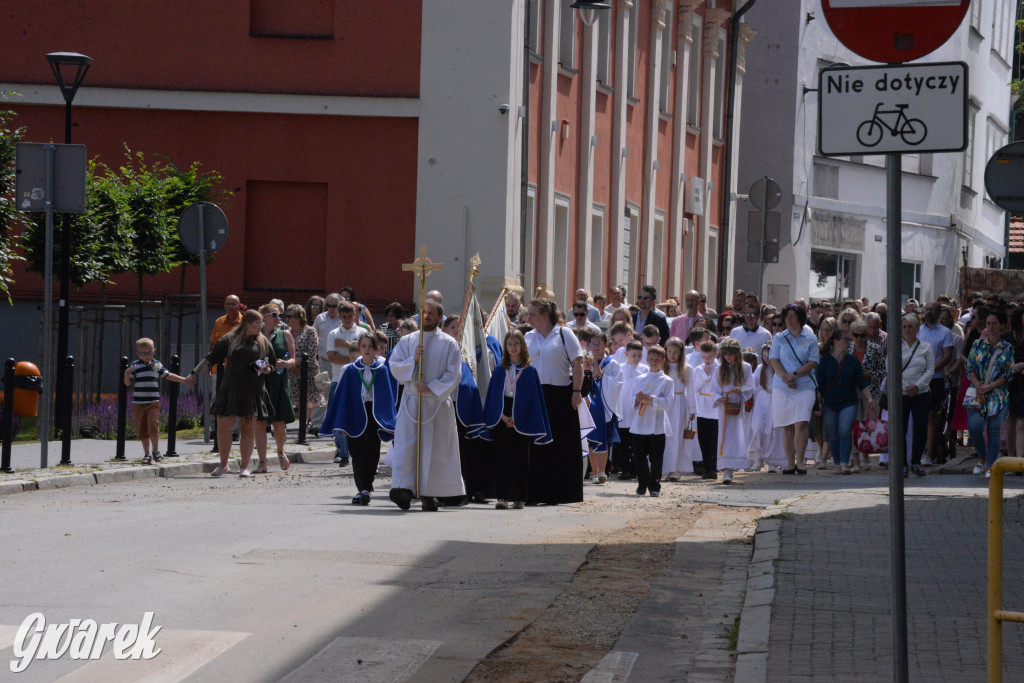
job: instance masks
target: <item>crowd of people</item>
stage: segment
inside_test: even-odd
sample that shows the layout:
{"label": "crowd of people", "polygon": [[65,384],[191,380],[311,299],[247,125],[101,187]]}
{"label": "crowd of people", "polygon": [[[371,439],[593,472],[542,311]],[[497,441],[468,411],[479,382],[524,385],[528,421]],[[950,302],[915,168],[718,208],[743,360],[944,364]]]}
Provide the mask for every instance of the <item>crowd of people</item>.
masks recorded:
{"label": "crowd of people", "polygon": [[[659,301],[655,287],[643,286],[631,306],[622,287],[595,296],[580,288],[565,313],[548,297],[524,302],[520,291],[506,292],[504,306],[507,334],[490,339],[473,365],[490,368],[480,385],[459,342],[460,316],[446,315],[441,292],[429,291],[422,321],[394,302],[383,309],[380,327],[350,288],[288,306],[276,300],[249,311],[232,295],[215,325],[209,354],[183,382],[223,361],[225,370],[212,406],[221,461],[213,476],[226,474],[233,433],[240,430],[241,476],[248,477],[253,445],[260,459],[254,473],[266,472],[267,432],[273,433],[282,469],[288,469],[283,430],[305,402],[310,428],[334,439],[338,465],[352,465],[356,488],[352,504],[369,505],[383,443],[393,475],[389,498],[404,510],[418,497],[424,509],[493,501],[498,509],[582,501],[585,482],[601,487],[611,475],[636,482],[637,495],[660,496],[663,483],[694,477],[731,484],[739,471],[805,475],[809,463],[843,476],[890,465],[887,455],[860,451],[852,440],[854,422],[887,414],[887,301],[797,301],[778,309],[739,289],[721,313],[708,308],[706,297],[696,291]],[[923,305],[911,298],[901,309],[903,421],[908,437],[904,475],[925,476],[927,467],[944,462],[965,430],[979,459],[973,473],[986,476],[1001,453],[1024,455],[1024,306],[973,293],[963,308],[947,296]],[[312,368],[304,397],[299,395],[300,354],[308,354]]]}

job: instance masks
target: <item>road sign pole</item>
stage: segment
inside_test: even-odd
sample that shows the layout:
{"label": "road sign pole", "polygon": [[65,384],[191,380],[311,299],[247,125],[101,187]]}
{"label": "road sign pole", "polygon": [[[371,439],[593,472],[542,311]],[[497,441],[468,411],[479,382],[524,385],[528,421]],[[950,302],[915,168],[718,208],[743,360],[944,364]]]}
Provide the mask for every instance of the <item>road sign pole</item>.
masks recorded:
{"label": "road sign pole", "polygon": [[48,444],[51,436],[50,423],[54,395],[53,390],[55,383],[52,360],[53,348],[53,304],[52,299],[54,214],[53,195],[55,155],[56,147],[50,143],[46,148],[45,232],[43,327],[43,360],[42,365],[43,381],[42,405],[39,425],[37,430],[40,438],[40,466],[43,470],[48,467]]}
{"label": "road sign pole", "polygon": [[761,232],[761,238],[758,285],[758,300],[763,302],[763,283],[765,260],[765,251],[767,240],[768,204],[767,194],[770,178],[764,175],[763,180],[765,191],[765,198],[764,207],[762,211]]}
{"label": "road sign pole", "polygon": [[[206,269],[206,240],[204,219],[205,205],[200,205],[197,216],[199,239],[199,250],[198,254],[200,273],[200,319],[201,339],[197,341],[197,347],[209,339],[207,327],[207,292]],[[204,388],[203,392],[204,436],[204,443],[210,443],[210,401],[209,380],[203,380],[202,384]]]}
{"label": "road sign pole", "polygon": [[904,683],[908,681],[908,658],[905,535],[903,469],[907,466],[904,421],[902,366],[901,261],[902,257],[901,228],[901,154],[886,154],[887,185],[887,323],[889,338],[887,349],[887,373],[890,530],[891,536],[891,567],[893,634],[893,681]]}

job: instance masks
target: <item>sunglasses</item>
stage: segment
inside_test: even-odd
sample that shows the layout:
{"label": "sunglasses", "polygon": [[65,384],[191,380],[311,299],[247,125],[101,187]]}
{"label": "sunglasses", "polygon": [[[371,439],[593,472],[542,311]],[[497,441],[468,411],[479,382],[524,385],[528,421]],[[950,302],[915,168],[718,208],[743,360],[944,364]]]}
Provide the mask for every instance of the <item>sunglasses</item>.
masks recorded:
{"label": "sunglasses", "polygon": [[653,297],[644,295],[646,296],[640,296],[639,295],[638,300],[653,300]]}
{"label": "sunglasses", "polygon": [[327,307],[329,309],[337,309],[338,307],[338,305],[337,304],[331,305],[333,304],[328,304]]}
{"label": "sunglasses", "polygon": [[271,318],[278,319],[281,317],[279,313],[278,312],[274,312],[269,314]]}

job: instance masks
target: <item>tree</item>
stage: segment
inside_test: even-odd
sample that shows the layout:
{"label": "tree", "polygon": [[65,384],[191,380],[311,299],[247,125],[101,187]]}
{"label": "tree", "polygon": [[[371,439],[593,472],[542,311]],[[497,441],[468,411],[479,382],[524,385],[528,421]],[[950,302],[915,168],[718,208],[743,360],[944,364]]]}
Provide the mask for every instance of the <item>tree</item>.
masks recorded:
{"label": "tree", "polygon": [[13,274],[12,263],[23,258],[15,251],[16,241],[13,236],[14,229],[24,224],[26,216],[16,208],[15,196],[15,168],[16,146],[23,138],[25,128],[12,128],[15,113],[11,111],[0,111],[0,292],[11,302],[9,291],[13,283]]}

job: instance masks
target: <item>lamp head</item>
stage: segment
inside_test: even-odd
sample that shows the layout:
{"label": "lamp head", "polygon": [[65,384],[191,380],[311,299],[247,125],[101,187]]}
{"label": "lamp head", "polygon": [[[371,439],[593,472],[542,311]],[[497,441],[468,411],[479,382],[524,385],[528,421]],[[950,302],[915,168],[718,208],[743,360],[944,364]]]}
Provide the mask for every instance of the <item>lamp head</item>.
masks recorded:
{"label": "lamp head", "polygon": [[597,0],[577,0],[569,6],[579,10],[581,18],[586,26],[592,26],[595,22],[597,18],[597,12],[600,11],[611,9],[611,4]]}
{"label": "lamp head", "polygon": [[[66,102],[72,101],[93,60],[89,57],[83,54],[67,52],[56,52],[45,55],[55,76],[57,83]],[[66,69],[68,78],[64,74]]]}

